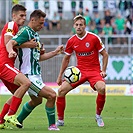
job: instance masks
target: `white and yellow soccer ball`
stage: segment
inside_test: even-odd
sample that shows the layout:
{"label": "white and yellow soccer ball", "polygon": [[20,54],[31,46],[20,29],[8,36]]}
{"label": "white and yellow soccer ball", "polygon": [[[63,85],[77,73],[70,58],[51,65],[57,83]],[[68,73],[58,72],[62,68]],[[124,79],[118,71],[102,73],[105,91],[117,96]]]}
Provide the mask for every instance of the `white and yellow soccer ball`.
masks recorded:
{"label": "white and yellow soccer ball", "polygon": [[67,67],[64,73],[64,77],[65,81],[67,81],[69,83],[75,83],[80,80],[81,77],[81,73],[79,69],[78,68],[74,66],[69,66],[71,67]]}

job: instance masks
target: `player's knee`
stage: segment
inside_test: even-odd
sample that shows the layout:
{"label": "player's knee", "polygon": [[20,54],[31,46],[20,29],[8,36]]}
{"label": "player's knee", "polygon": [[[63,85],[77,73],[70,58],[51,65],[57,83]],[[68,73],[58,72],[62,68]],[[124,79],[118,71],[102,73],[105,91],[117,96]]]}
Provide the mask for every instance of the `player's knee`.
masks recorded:
{"label": "player's knee", "polygon": [[24,85],[22,86],[25,86],[25,88],[29,88],[31,84],[30,80],[28,80],[22,84]]}
{"label": "player's knee", "polygon": [[55,102],[56,96],[56,92],[52,92],[49,96],[48,99],[54,100]]}
{"label": "player's knee", "polygon": [[61,87],[58,91],[58,96],[65,96],[66,94],[63,88],[62,90]]}
{"label": "player's knee", "polygon": [[102,87],[98,89],[98,93],[103,94],[105,94],[105,87]]}

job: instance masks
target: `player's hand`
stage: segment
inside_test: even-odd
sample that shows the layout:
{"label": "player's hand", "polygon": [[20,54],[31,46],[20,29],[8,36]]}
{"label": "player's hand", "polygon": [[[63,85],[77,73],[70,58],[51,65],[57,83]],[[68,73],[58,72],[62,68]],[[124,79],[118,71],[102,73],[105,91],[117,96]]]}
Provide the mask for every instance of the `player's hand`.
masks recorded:
{"label": "player's hand", "polygon": [[10,51],[12,52],[9,52],[8,57],[11,58],[18,56],[16,55],[18,54],[14,51]]}
{"label": "player's hand", "polygon": [[103,78],[105,78],[107,76],[106,72],[103,71],[100,73]]}
{"label": "player's hand", "polygon": [[60,86],[62,83],[62,77],[58,76],[56,83]]}
{"label": "player's hand", "polygon": [[35,40],[36,39],[32,39],[28,42],[30,45],[29,44],[30,48],[34,48],[37,47],[38,44],[37,43]]}
{"label": "player's hand", "polygon": [[60,54],[63,54],[64,52],[64,46],[63,45],[59,45],[55,50],[55,52],[58,54],[56,55]]}
{"label": "player's hand", "polygon": [[45,51],[44,44],[41,44],[40,55],[41,53],[41,55],[45,53]]}

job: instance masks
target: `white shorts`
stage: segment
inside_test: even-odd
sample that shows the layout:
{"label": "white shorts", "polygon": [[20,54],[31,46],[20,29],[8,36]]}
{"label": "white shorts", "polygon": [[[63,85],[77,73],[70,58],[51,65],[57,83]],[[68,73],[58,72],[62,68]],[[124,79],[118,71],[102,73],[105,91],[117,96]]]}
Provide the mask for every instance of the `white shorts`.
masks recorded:
{"label": "white shorts", "polygon": [[40,91],[45,85],[43,82],[41,75],[26,75],[30,80],[32,84],[31,85],[29,89],[28,90],[29,95],[33,95],[37,97],[39,92],[40,92]]}

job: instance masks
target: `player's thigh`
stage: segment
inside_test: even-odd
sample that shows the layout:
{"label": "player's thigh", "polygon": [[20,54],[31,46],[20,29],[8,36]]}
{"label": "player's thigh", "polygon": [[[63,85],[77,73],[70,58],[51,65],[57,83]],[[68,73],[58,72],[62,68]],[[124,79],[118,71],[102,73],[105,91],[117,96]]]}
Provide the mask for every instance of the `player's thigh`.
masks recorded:
{"label": "player's thigh", "polygon": [[16,85],[7,81],[3,79],[1,79],[4,84],[11,93],[14,94],[14,92],[20,87]]}
{"label": "player's thigh", "polygon": [[15,76],[14,83],[14,84],[18,85],[21,86],[19,85],[29,84],[30,86],[30,81],[24,74],[20,73],[19,73]]}
{"label": "player's thigh", "polygon": [[19,70],[15,68],[14,67],[12,64],[2,64],[4,65],[0,65],[1,69],[0,70],[0,78],[11,83],[14,83],[14,80],[16,76],[19,72]]}

